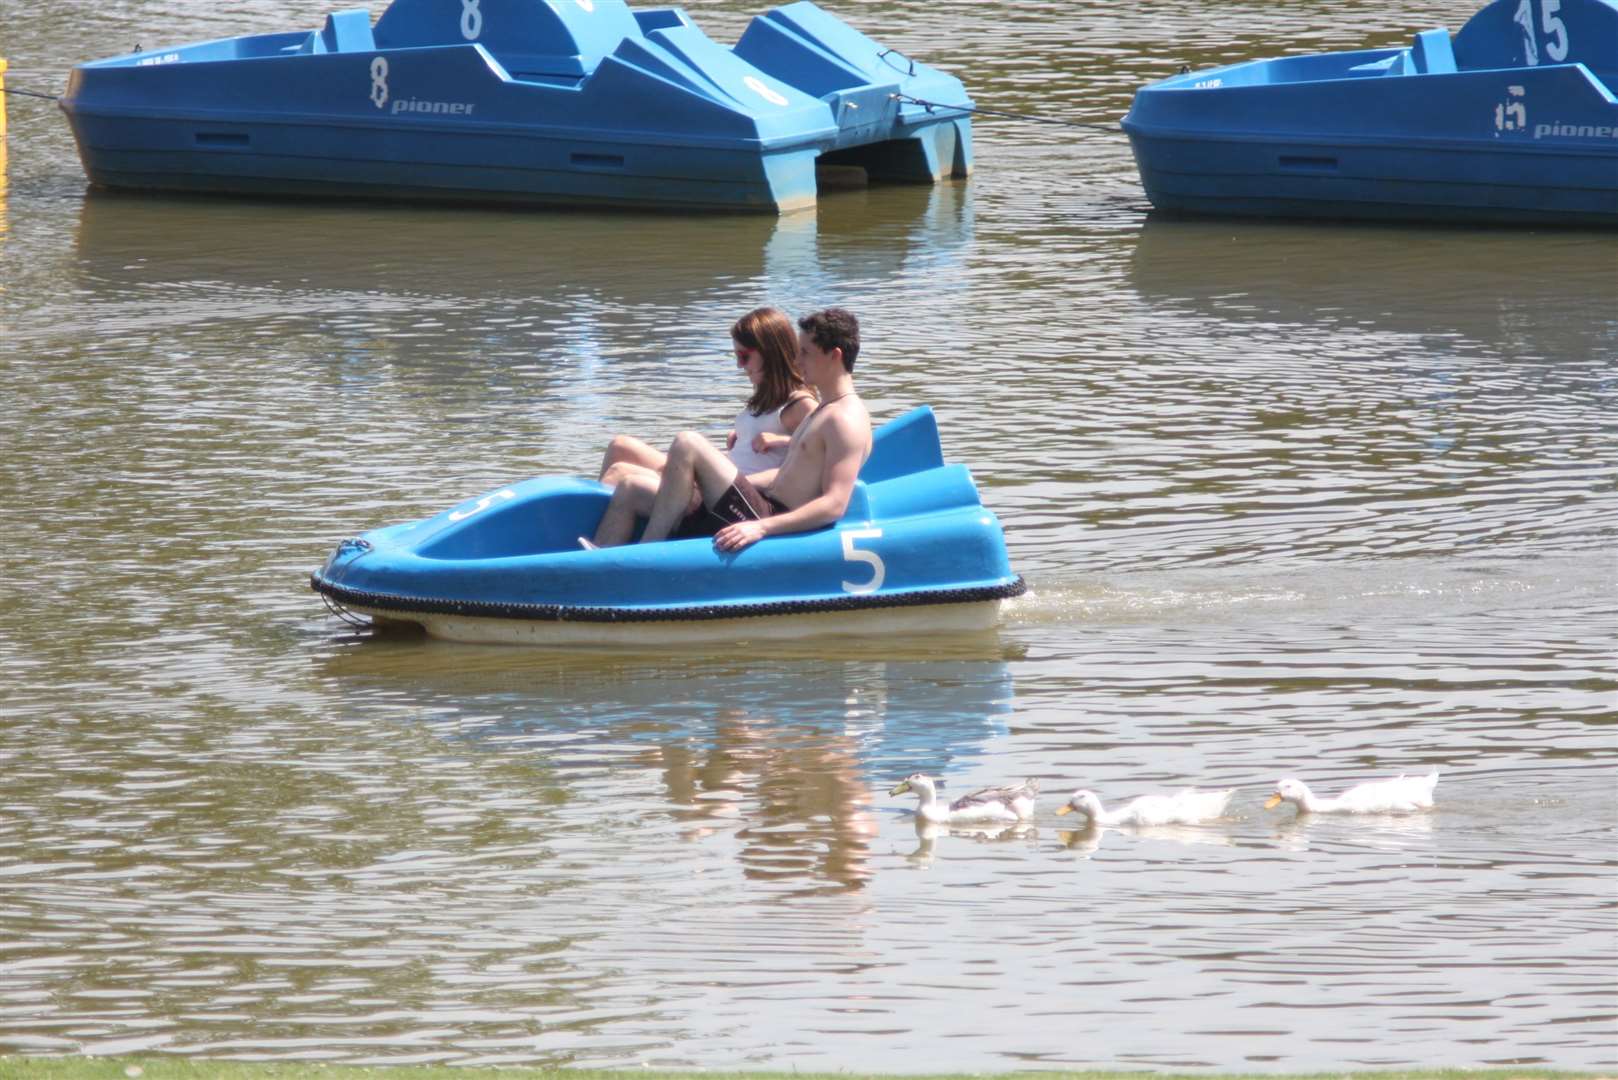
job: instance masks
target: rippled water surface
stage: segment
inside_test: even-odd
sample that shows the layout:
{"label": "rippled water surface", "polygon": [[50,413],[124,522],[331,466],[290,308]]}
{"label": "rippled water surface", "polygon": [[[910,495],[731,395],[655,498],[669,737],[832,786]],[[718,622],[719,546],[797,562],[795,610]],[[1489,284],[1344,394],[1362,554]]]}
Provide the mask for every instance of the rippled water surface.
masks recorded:
{"label": "rippled water surface", "polygon": [[[9,555],[0,601],[0,1053],[162,1053],[271,1059],[987,1071],[1053,1065],[1258,1071],[1522,1063],[1605,1070],[1618,1066],[1618,837],[1614,404],[1618,381],[1618,248],[1609,234],[1175,221],[1148,215],[1124,140],[1109,130],[979,121],[975,176],[947,186],[840,192],[788,219],[630,216],[131,197],[86,191],[64,120],[48,102],[12,97],[0,221],[0,491]],[[590,472],[607,433],[722,426],[742,396],[724,333],[735,315],[761,303],[851,306],[867,328],[859,380],[878,419],[930,402],[952,458],[969,463],[1032,589],[989,635],[613,654],[468,647],[355,632],[328,616],[305,582],[334,540],[531,474]],[[961,74],[981,105],[1106,124],[1140,84],[1179,68],[1278,53],[1382,45],[1467,18],[1470,5],[854,2],[832,8],[874,37]],[[316,25],[328,8],[310,1],[122,2],[8,8],[0,28],[9,86],[57,92],[72,63],[133,47]],[[919,831],[889,787],[914,770],[943,776],[947,794],[1034,775],[1046,792],[1032,828],[1006,836]],[[1437,810],[1410,818],[1295,820],[1260,803],[1283,773],[1331,792],[1364,777],[1440,769]],[[1229,818],[1197,828],[1071,832],[1054,808],[1081,785],[1110,801],[1189,784],[1238,788]],[[699,0],[686,6],[714,38],[732,41],[756,7]]]}

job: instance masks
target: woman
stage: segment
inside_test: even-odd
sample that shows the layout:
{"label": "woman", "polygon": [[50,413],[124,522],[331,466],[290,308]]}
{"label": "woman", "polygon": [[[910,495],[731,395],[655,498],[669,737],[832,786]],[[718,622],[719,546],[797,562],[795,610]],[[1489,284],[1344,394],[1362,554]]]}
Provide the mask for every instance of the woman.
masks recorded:
{"label": "woman", "polygon": [[[780,310],[766,307],[753,310],[736,321],[730,331],[736,361],[754,387],[753,394],[738,416],[726,442],[727,454],[744,475],[778,468],[784,462],[793,431],[811,414],[817,401],[796,366],[797,336],[793,321]],[[660,475],[667,455],[633,436],[615,435],[604,456],[600,476],[602,482],[616,486],[632,469]]]}

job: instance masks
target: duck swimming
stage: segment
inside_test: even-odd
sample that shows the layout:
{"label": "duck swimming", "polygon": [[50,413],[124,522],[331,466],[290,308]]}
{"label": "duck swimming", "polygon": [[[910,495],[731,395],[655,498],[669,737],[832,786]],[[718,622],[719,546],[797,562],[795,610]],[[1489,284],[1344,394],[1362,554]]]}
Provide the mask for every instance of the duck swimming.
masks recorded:
{"label": "duck swimming", "polygon": [[1149,795],[1138,797],[1114,811],[1105,810],[1098,796],[1089,790],[1075,791],[1067,803],[1057,809],[1058,816],[1075,810],[1087,815],[1093,825],[1112,826],[1144,826],[1194,824],[1221,816],[1234,793],[1234,789],[1207,791],[1188,788],[1172,795]]}
{"label": "duck swimming", "polygon": [[985,788],[967,794],[946,805],[938,798],[935,781],[923,774],[917,773],[907,777],[890,791],[890,797],[913,791],[919,798],[917,816],[922,820],[936,824],[955,824],[1022,821],[1032,817],[1039,786],[1037,779],[1029,779],[1017,786]]}
{"label": "duck swimming", "polygon": [[1274,793],[1264,804],[1267,810],[1284,801],[1294,803],[1299,814],[1310,813],[1372,814],[1381,813],[1403,813],[1429,809],[1434,805],[1434,792],[1439,776],[1436,769],[1424,776],[1401,775],[1394,778],[1360,783],[1333,797],[1318,797],[1300,780],[1288,777],[1279,782]]}

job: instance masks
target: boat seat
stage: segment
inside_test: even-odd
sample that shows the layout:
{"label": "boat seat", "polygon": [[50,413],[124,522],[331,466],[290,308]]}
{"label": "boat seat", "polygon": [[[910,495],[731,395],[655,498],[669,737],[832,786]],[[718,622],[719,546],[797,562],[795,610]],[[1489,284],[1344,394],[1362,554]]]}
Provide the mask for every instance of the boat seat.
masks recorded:
{"label": "boat seat", "polygon": [[378,46],[384,50],[470,44],[482,45],[514,78],[575,84],[590,74],[627,39],[643,39],[641,25],[623,0],[559,3],[548,0],[503,0],[498,17],[482,13],[495,5],[458,4],[444,0],[393,0],[377,21],[375,34]]}
{"label": "boat seat", "polygon": [[358,8],[328,14],[324,27],[318,31],[311,32],[296,52],[308,54],[317,54],[347,52],[370,52],[376,49],[368,9]]}
{"label": "boat seat", "polygon": [[1409,51],[1401,50],[1380,60],[1356,65],[1347,70],[1352,75],[1372,76],[1409,74]]}
{"label": "boat seat", "polygon": [[1412,53],[1417,72],[1427,74],[1453,74],[1458,72],[1449,32],[1445,29],[1440,28],[1420,32],[1415,35]]}

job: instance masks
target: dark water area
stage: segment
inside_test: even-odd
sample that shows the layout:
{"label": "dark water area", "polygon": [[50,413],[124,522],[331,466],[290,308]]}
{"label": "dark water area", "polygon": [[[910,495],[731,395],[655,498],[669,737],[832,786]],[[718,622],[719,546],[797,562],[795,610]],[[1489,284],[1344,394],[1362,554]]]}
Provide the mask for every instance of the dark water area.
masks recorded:
{"label": "dark water area", "polygon": [[[0,1053],[161,1053],[276,1060],[931,1071],[1079,1067],[1247,1071],[1510,1065],[1618,1069],[1618,459],[1618,250],[1610,233],[1172,220],[1150,213],[1118,133],[981,119],[969,181],[830,193],[804,215],[729,218],[142,197],[87,190],[64,119],[50,102],[11,98],[0,224],[0,488],[9,557],[0,602]],[[336,539],[535,474],[591,472],[608,432],[722,428],[745,395],[726,352],[730,321],[757,304],[852,307],[866,328],[859,383],[877,419],[932,404],[950,457],[969,464],[1031,589],[988,635],[603,652],[474,647],[354,631],[329,615],[305,583]],[[959,74],[982,106],[1114,123],[1139,85],[1178,69],[1283,53],[1388,45],[1471,14],[1466,4],[990,4],[852,2],[830,9],[875,38]],[[213,6],[126,2],[0,13],[7,86],[58,92],[72,64],[133,47],[318,25],[328,8],[303,0]],[[946,795],[1034,776],[1045,791],[1031,827],[1004,834],[919,830],[891,786],[915,770],[943,777]],[[1261,804],[1280,775],[1331,793],[1364,778],[1440,769],[1436,810],[1409,817],[1295,819]],[[1196,828],[1075,830],[1054,809],[1080,786],[1108,801],[1191,785],[1238,788],[1228,818]],[[756,9],[728,0],[685,5],[715,40],[732,41]]]}

